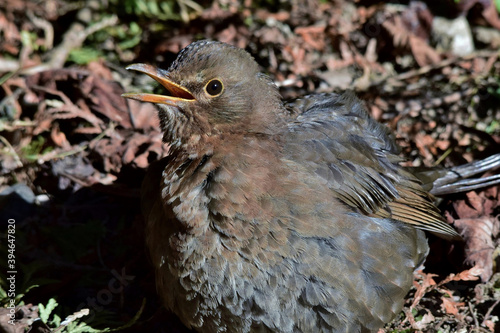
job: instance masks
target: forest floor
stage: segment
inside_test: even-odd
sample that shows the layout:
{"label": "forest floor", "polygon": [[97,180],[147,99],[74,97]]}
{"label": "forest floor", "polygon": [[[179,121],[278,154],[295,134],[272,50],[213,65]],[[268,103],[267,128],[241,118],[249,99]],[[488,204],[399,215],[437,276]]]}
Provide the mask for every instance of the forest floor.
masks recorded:
{"label": "forest floor", "polygon": [[[140,185],[148,164],[167,154],[153,105],[123,99],[122,93],[158,89],[151,79],[125,70],[126,65],[140,62],[166,68],[182,48],[194,41],[209,37],[247,49],[278,86],[285,100],[312,93],[353,90],[363,101],[373,117],[394,130],[406,165],[452,167],[500,152],[500,1],[480,0],[397,1],[229,0],[200,1],[182,0],[35,1],[5,0],[0,1],[0,186],[0,267],[0,332],[104,332],[119,328],[126,332],[189,332],[174,316],[161,307],[154,285],[154,273],[144,245],[144,223],[140,211]],[[402,313],[383,332],[489,332],[500,331],[500,237],[500,186],[495,186],[439,199],[442,213],[464,237],[465,242],[451,243],[431,238],[431,251],[423,271],[418,272]],[[15,321],[9,324],[11,299],[15,306]],[[11,294],[13,280],[6,279],[15,274],[15,298]],[[69,315],[69,324],[61,323]]]}

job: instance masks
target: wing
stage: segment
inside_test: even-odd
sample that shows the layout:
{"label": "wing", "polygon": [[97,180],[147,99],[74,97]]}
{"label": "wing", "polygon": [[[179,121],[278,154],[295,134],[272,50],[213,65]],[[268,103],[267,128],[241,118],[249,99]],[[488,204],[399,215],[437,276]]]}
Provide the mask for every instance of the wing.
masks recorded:
{"label": "wing", "polygon": [[397,155],[398,149],[394,139],[387,128],[369,117],[361,103],[351,92],[342,95],[326,94],[318,96],[311,96],[288,105],[293,120],[289,123],[285,149],[288,158],[306,165],[325,181],[336,197],[354,210],[369,216],[395,219],[413,225],[418,228],[432,232],[446,238],[458,238],[458,234],[446,223],[438,210],[432,202],[432,197],[423,189],[419,180],[397,164],[402,160]]}

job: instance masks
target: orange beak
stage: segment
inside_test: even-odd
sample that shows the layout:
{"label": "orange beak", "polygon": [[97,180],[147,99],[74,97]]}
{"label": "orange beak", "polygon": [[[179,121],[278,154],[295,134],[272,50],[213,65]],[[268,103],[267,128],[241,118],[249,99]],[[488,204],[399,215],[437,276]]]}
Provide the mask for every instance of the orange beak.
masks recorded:
{"label": "orange beak", "polygon": [[154,67],[146,64],[132,64],[125,69],[130,70],[134,70],[146,74],[155,80],[168,90],[172,96],[143,93],[128,93],[122,94],[123,97],[145,102],[150,102],[160,104],[164,104],[176,106],[181,102],[194,101],[195,99],[191,92],[189,90],[170,80],[166,76],[166,71]]}

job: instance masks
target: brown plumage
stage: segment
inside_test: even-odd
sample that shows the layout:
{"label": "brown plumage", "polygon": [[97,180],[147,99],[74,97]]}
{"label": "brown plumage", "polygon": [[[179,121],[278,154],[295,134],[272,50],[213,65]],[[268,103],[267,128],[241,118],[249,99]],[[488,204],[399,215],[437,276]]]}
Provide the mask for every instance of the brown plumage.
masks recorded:
{"label": "brown plumage", "polygon": [[203,41],[191,44],[182,51],[167,71],[140,64],[128,67],[149,75],[163,85],[172,95],[124,94],[128,97],[157,104],[165,141],[171,145],[169,156],[151,166],[143,186],[143,206],[147,224],[147,243],[157,271],[157,285],[167,307],[176,313],[187,326],[202,332],[372,332],[380,328],[401,310],[404,298],[412,284],[413,271],[423,262],[429,249],[423,229],[450,238],[458,238],[457,234],[442,218],[418,179],[399,165],[396,143],[387,128],[370,118],[358,99],[351,93],[308,96],[289,104],[283,104],[276,88],[247,52],[223,43]]}

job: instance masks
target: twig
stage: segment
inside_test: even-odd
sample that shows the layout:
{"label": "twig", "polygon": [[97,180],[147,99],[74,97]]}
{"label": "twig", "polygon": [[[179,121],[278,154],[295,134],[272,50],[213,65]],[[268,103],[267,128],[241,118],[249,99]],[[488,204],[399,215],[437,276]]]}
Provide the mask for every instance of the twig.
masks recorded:
{"label": "twig", "polygon": [[62,159],[68,156],[74,155],[84,151],[96,142],[100,140],[114,130],[115,125],[112,121],[106,130],[105,130],[94,138],[89,142],[72,150],[60,152],[56,154],[47,153],[47,154],[41,156],[37,161],[40,165],[50,160]]}
{"label": "twig", "polygon": [[483,323],[481,324],[485,326],[486,319],[487,321],[491,315],[492,312],[495,307],[500,303],[500,299],[497,299],[494,303],[488,310],[484,317]]}
{"label": "twig", "polygon": [[[19,97],[24,90],[23,88],[18,88],[11,94],[4,97],[0,102],[0,110],[2,110],[9,104],[13,104]],[[4,78],[0,79],[0,84],[3,84],[3,79]]]}
{"label": "twig", "polygon": [[4,137],[0,135],[0,141],[2,141],[7,148],[12,152],[12,156],[13,156],[16,163],[16,167],[23,167],[23,165],[18,155],[13,147]]}
{"label": "twig", "polygon": [[454,149],[450,148],[444,152],[438,159],[434,164],[434,166],[438,166],[453,150]]}
{"label": "twig", "polygon": [[418,69],[412,70],[393,76],[386,77],[373,82],[366,87],[368,88],[386,83],[390,83],[388,81],[394,82],[407,80],[414,77],[429,73],[434,70],[442,68],[458,62],[466,61],[481,57],[489,57],[497,55],[500,53],[498,50],[493,51],[489,50],[485,50],[483,51],[475,52],[462,57],[457,57],[446,59],[438,63],[431,65],[424,66]]}
{"label": "twig", "polygon": [[180,8],[180,14],[183,21],[187,23],[190,19],[187,7],[189,7],[193,9],[197,14],[199,14],[203,11],[203,7],[201,6],[197,3],[191,0],[178,0],[177,2]]}
{"label": "twig", "polygon": [[[14,60],[6,59],[2,58],[1,60],[0,58],[0,72],[15,72],[19,67],[19,62],[18,60]],[[5,77],[9,77],[13,75],[6,74],[1,80],[0,85],[4,82],[6,81]]]}
{"label": "twig", "polygon": [[479,324],[476,313],[473,309],[472,306],[471,302],[470,301],[468,302],[469,310],[470,312],[474,320],[474,321],[476,328],[479,328]]}
{"label": "twig", "polygon": [[90,312],[88,308],[85,308],[81,310],[77,312],[76,312],[69,316],[65,318],[66,319],[62,322],[61,323],[59,327],[52,331],[55,332],[59,331],[61,330],[67,326],[67,325],[76,320],[82,317],[89,315]]}
{"label": "twig", "polygon": [[29,68],[21,70],[21,74],[31,75],[42,71],[54,69],[62,68],[72,50],[81,47],[86,38],[97,31],[113,25],[117,24],[119,18],[115,15],[105,18],[98,22],[86,28],[81,23],[75,22],[65,34],[61,43],[51,51],[48,62]]}
{"label": "twig", "polygon": [[27,15],[28,17],[35,26],[43,30],[44,32],[45,39],[44,44],[44,46],[47,50],[52,49],[53,45],[54,35],[54,30],[52,25],[46,20],[42,18],[36,17],[31,10],[27,10]]}

